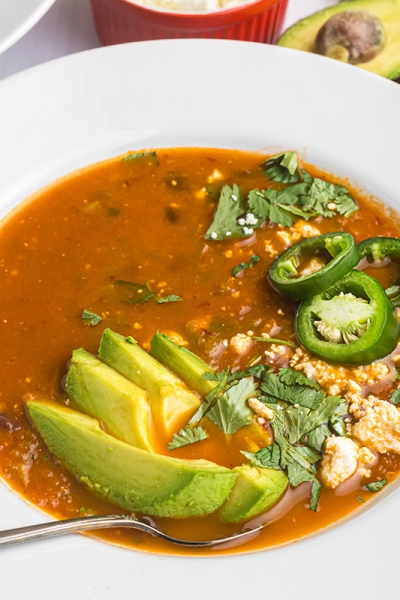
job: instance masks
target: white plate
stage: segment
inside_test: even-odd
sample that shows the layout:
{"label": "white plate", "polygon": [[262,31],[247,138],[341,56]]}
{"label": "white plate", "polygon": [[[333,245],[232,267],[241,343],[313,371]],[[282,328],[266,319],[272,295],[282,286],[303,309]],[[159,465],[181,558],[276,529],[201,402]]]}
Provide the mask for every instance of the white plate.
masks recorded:
{"label": "white plate", "polygon": [[52,5],[55,0],[0,0],[0,54],[16,42],[24,35],[39,21]]}
{"label": "white plate", "polygon": [[[270,46],[240,42],[201,40],[173,40],[130,44],[99,49],[55,61],[5,80],[0,86],[0,157],[2,214],[38,187],[76,168],[135,148],[191,145],[253,149],[299,149],[310,163],[351,179],[393,206],[399,206],[398,163],[400,86],[353,67],[318,56]],[[254,598],[348,600],[357,598],[394,600],[398,598],[398,542],[400,538],[399,491],[392,488],[381,491],[375,504],[348,522],[298,544],[258,554],[202,559],[162,557],[123,550],[77,536],[1,550],[1,596],[14,599],[51,600],[113,600],[139,598],[147,600],[172,600],[177,598],[238,600]],[[40,522],[45,517],[0,486],[0,529]]]}

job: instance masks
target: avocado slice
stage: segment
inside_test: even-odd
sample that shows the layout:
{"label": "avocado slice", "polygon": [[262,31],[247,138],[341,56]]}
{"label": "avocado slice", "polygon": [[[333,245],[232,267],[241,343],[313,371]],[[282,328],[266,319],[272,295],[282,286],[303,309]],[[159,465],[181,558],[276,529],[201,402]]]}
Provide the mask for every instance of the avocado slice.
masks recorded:
{"label": "avocado slice", "polygon": [[167,369],[140,347],[134,339],[130,337],[126,338],[110,329],[105,329],[102,336],[99,351],[99,359],[104,362],[141,388],[147,391],[151,399],[152,413],[154,419],[165,431],[168,437],[177,431],[183,423],[188,421],[201,404],[198,397],[186,387],[184,383],[177,376]]}
{"label": "avocado slice", "polygon": [[265,469],[249,466],[251,465],[243,465],[233,469],[238,475],[236,482],[227,500],[218,512],[221,519],[227,522],[237,522],[249,519],[267,511],[278,501],[285,491],[288,484],[288,480],[284,472],[272,469]]}
{"label": "avocado slice", "polygon": [[146,392],[83,349],[73,351],[72,359],[66,379],[66,388],[72,407],[100,420],[104,425],[107,432],[125,442],[149,451],[154,451],[154,443],[150,402]]}
{"label": "avocado slice", "polygon": [[125,509],[162,517],[180,517],[199,516],[211,513],[218,509],[227,498],[234,484],[237,473],[206,460],[184,460],[151,453],[116,439],[103,431],[96,420],[63,406],[31,399],[26,404],[29,415],[49,449],[77,479],[97,495]]}
{"label": "avocado slice", "polygon": [[383,28],[386,39],[385,45],[380,53],[367,62],[357,64],[357,67],[370,71],[387,78],[392,79],[398,78],[400,74],[400,0],[353,0],[347,2],[343,2],[314,14],[300,21],[288,29],[278,41],[278,45],[310,52],[315,52],[315,48],[317,35],[322,26],[333,16],[344,11],[365,10],[379,19]]}
{"label": "avocado slice", "polygon": [[153,336],[150,342],[151,347],[149,353],[166,367],[172,371],[186,383],[188,387],[205,396],[215,388],[217,382],[208,380],[203,378],[203,374],[215,374],[213,369],[199,357],[182,346],[175,343],[165,334],[158,332]]}

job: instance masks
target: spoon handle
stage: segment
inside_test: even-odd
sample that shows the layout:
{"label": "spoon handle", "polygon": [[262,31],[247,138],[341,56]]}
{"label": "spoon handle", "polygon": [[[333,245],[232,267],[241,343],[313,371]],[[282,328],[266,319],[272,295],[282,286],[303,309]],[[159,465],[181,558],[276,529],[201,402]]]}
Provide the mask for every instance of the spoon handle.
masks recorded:
{"label": "spoon handle", "polygon": [[[107,515],[103,516],[98,516],[75,518],[8,530],[0,532],[0,546],[8,545],[22,542],[58,536],[71,533],[107,528],[124,527],[128,527],[140,530],[169,541],[171,541],[170,537],[157,530],[152,526],[138,520],[134,517],[127,515]],[[177,544],[181,541],[176,540]]]}

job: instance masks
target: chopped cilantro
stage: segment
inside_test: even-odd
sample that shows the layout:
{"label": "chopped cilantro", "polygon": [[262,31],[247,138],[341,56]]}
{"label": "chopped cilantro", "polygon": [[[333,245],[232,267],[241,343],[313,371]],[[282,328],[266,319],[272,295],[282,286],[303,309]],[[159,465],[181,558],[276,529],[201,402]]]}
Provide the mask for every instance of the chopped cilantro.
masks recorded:
{"label": "chopped cilantro", "polygon": [[301,174],[299,168],[297,152],[290,151],[272,157],[266,160],[261,166],[266,173],[269,179],[282,183],[295,183],[301,180]]}
{"label": "chopped cilantro", "polygon": [[265,447],[254,453],[242,451],[241,452],[250,462],[253,466],[261,468],[271,468],[277,470],[281,470],[280,463],[281,453],[279,445],[274,443],[269,446]]}
{"label": "chopped cilantro", "polygon": [[244,209],[242,205],[240,191],[239,187],[235,184],[231,187],[226,185],[222,188],[219,199],[217,208],[212,223],[204,237],[205,239],[220,240],[232,236],[243,235],[243,227],[238,224],[237,219],[244,213]]}
{"label": "chopped cilantro", "polygon": [[389,400],[395,404],[395,405],[399,404],[400,400],[400,388],[398,388],[390,395]]}
{"label": "chopped cilantro", "polygon": [[182,300],[183,299],[178,296],[173,294],[170,294],[164,297],[158,296],[157,295],[156,299],[159,304],[173,302],[177,302]]}
{"label": "chopped cilantro", "polygon": [[302,407],[313,409],[317,408],[321,403],[324,397],[324,393],[320,390],[315,389],[303,384],[291,383],[292,384],[285,383],[280,372],[276,374],[269,372],[265,374],[261,387],[262,392],[268,396],[275,398],[275,400],[281,400],[294,405],[298,405]]}
{"label": "chopped cilantro", "polygon": [[[232,236],[245,236],[252,235],[254,230],[267,220],[289,228],[297,217],[307,219],[320,215],[327,217],[332,217],[338,214],[348,217],[358,209],[356,202],[345,187],[338,184],[330,183],[318,178],[314,178],[303,169],[299,169],[297,154],[292,151],[270,158],[262,165],[270,179],[288,185],[284,189],[278,190],[270,188],[264,190],[254,189],[249,192],[247,198],[242,200],[239,196],[239,188],[235,183],[232,188],[226,184],[222,189],[213,222],[204,237],[208,239],[220,240]],[[398,299],[400,305],[400,294]]]}
{"label": "chopped cilantro", "polygon": [[364,503],[365,501],[363,498],[358,495],[356,496],[357,498],[360,502],[360,503]]}
{"label": "chopped cilantro", "polygon": [[148,164],[159,165],[158,160],[156,152],[152,151],[148,152],[130,153],[128,154],[122,158],[122,162],[128,162],[133,160],[142,159],[148,159],[147,162]]}
{"label": "chopped cilantro", "polygon": [[94,326],[96,325],[103,320],[100,316],[92,312],[85,309],[84,309],[82,313],[81,317],[85,326]]}
{"label": "chopped cilantro", "polygon": [[111,216],[116,216],[120,213],[121,209],[116,207],[109,207],[108,210],[108,214]]}
{"label": "chopped cilantro", "polygon": [[226,434],[230,434],[234,433],[243,426],[248,425],[253,421],[253,413],[247,404],[247,400],[256,395],[257,385],[252,377],[247,377],[242,379],[235,385],[226,390],[209,411],[207,416]]}
{"label": "chopped cilantro", "polygon": [[296,345],[289,341],[278,339],[277,338],[263,337],[254,336],[252,339],[256,341],[261,342],[275,343],[289,346],[296,349]]}
{"label": "chopped cilantro", "polygon": [[184,429],[180,429],[179,434],[174,434],[171,442],[169,442],[167,448],[171,451],[177,448],[190,444],[201,441],[208,438],[208,436],[204,429],[200,426],[193,429],[188,426]]}
{"label": "chopped cilantro", "polygon": [[126,286],[132,294],[127,301],[130,304],[143,304],[150,299],[156,295],[151,291],[150,286],[148,282],[144,285],[128,281],[120,280],[116,280],[115,285]]}
{"label": "chopped cilantro", "polygon": [[249,262],[243,262],[236,266],[232,268],[232,276],[234,277],[239,273],[242,271],[251,267],[258,263],[260,260],[260,256],[256,255],[252,255],[250,258]]}
{"label": "chopped cilantro", "polygon": [[382,480],[366,484],[364,486],[369,492],[374,493],[380,491],[383,487],[387,485],[387,479],[382,479]]}

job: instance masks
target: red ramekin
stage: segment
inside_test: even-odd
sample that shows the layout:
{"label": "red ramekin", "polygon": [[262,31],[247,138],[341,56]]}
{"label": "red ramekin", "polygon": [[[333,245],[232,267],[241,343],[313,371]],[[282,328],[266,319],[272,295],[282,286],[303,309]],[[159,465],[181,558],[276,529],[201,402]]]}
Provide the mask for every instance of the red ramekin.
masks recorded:
{"label": "red ramekin", "polygon": [[287,6],[288,0],[258,0],[228,9],[210,12],[181,12],[152,8],[126,0],[91,0],[95,23],[98,35],[101,42],[106,45],[154,39],[181,38],[206,38],[231,39],[269,43],[275,43],[278,38],[282,28]]}

